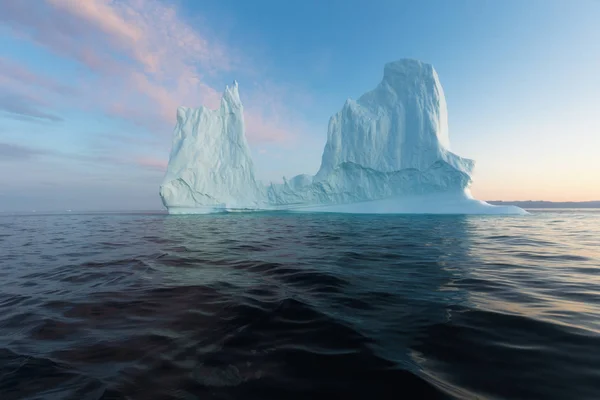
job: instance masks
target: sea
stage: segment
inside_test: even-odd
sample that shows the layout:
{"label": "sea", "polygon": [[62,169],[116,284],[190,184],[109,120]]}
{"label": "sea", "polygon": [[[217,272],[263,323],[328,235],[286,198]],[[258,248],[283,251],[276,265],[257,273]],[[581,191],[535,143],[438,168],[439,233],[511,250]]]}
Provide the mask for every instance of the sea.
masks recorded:
{"label": "sea", "polygon": [[33,399],[278,399],[600,399],[600,209],[532,210],[525,216],[468,216],[303,214],[266,212],[179,216],[157,212],[0,214],[0,400]]}

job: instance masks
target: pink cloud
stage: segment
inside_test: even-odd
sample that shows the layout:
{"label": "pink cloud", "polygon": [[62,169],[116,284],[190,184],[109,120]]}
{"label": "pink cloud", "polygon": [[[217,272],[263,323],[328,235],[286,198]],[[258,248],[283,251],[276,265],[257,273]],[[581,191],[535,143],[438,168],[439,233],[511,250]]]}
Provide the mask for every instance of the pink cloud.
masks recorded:
{"label": "pink cloud", "polygon": [[47,0],[47,2],[58,8],[62,8],[91,22],[96,24],[106,32],[119,38],[126,39],[130,41],[135,42],[141,38],[142,34],[141,30],[134,25],[127,24],[119,15],[115,14],[111,6],[112,2],[108,1],[86,0],[87,1],[75,0]]}
{"label": "pink cloud", "polygon": [[[93,95],[79,101],[77,105],[91,109],[101,108],[108,115],[126,119],[140,125],[171,133],[167,127],[175,122],[176,110],[179,105],[218,107],[222,90],[213,88],[205,78],[218,72],[239,70],[252,71],[251,64],[242,59],[240,53],[225,46],[215,38],[203,35],[178,15],[177,10],[171,3],[154,0],[46,0],[37,7],[31,7],[21,0],[0,1],[0,20],[6,21],[15,34],[28,38],[61,56],[74,59],[96,74],[99,79],[86,81],[81,84],[82,91]],[[286,142],[299,134],[297,121],[285,106],[285,88],[271,86],[262,91],[241,83],[242,97],[249,100],[245,113],[248,137],[251,142],[270,141]],[[33,85],[52,86],[40,79],[32,78]]]}
{"label": "pink cloud", "polygon": [[146,168],[153,169],[161,171],[166,171],[168,162],[167,160],[151,158],[147,157],[144,157],[136,159],[136,164],[139,164],[138,165]]}
{"label": "pink cloud", "polygon": [[210,42],[200,35],[179,17],[173,7],[156,0],[111,1],[107,0],[46,0],[46,2],[86,23],[88,29],[96,29],[106,34],[105,40],[109,41],[112,47],[125,53],[135,60],[148,72],[167,75],[180,72],[188,66],[189,62],[202,64],[204,68],[212,68],[220,71],[231,67],[232,61],[223,47],[214,41]]}

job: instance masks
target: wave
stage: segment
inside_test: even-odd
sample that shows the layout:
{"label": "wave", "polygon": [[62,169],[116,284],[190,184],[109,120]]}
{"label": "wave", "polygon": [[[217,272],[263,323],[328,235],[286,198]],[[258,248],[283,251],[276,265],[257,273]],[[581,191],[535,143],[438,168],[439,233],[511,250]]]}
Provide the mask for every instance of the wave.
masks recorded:
{"label": "wave", "polygon": [[587,232],[563,214],[558,223],[552,214],[533,214],[526,225],[509,218],[451,216],[393,217],[268,213],[183,217],[156,214],[50,215],[30,217],[2,216],[10,234],[0,238],[6,252],[0,263],[0,391],[2,399],[301,399],[325,397],[357,399],[442,398],[597,399],[600,395],[596,382],[600,381],[600,320],[598,267],[600,263],[598,221],[591,221]]}

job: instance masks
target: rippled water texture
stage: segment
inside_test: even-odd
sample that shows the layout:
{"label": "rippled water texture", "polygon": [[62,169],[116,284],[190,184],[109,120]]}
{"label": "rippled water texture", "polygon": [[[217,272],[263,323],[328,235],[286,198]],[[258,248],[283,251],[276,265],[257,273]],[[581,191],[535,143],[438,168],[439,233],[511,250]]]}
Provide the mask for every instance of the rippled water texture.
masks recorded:
{"label": "rippled water texture", "polygon": [[0,215],[0,399],[310,399],[314,398],[365,399],[505,398],[510,399],[600,399],[600,211],[539,211],[525,217],[433,216],[365,216],[270,213],[186,216],[170,216],[162,214]]}

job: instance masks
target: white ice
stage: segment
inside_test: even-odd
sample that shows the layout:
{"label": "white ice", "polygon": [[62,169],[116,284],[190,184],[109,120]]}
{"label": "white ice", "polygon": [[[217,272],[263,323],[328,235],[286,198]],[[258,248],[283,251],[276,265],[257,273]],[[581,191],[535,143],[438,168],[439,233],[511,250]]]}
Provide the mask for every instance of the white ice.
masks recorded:
{"label": "white ice", "polygon": [[235,81],[232,87],[227,87],[221,101],[220,108],[214,111],[203,106],[197,109],[179,107],[177,111],[177,119],[167,171],[160,189],[160,195],[164,204],[170,211],[179,208],[212,210],[224,208],[237,209],[241,208],[256,209],[264,205],[264,191],[255,180],[253,163],[245,135],[243,107],[239,97],[238,85]]}
{"label": "white ice", "polygon": [[256,180],[250,151],[245,138],[243,113],[237,83],[226,89],[219,110],[179,108],[168,169],[160,190],[163,203],[171,213],[206,213],[222,211],[259,210],[287,210],[311,212],[386,213],[521,214],[526,212],[518,207],[496,206],[474,199],[469,190],[474,162],[456,155],[450,151],[446,102],[437,73],[431,65],[414,60],[402,60],[386,64],[381,84],[355,101],[348,100],[340,112],[331,117],[321,167],[315,176],[299,175],[279,184],[263,185]]}

